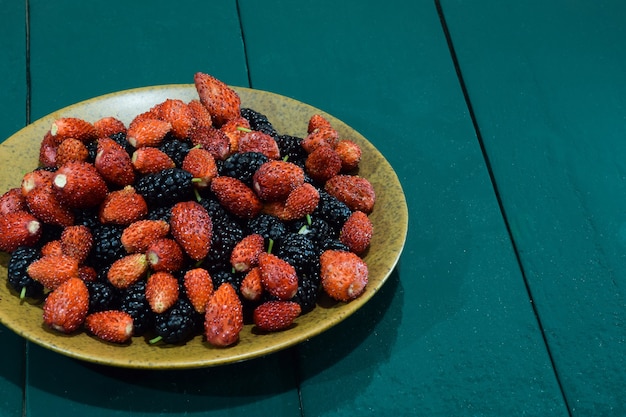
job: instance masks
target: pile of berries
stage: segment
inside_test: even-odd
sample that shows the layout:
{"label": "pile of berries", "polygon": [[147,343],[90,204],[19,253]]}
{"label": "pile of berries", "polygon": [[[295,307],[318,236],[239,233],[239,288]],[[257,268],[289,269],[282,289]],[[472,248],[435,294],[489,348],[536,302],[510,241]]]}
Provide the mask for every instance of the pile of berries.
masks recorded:
{"label": "pile of berries", "polygon": [[362,258],[369,246],[373,230],[369,217],[376,199],[371,183],[356,173],[362,153],[357,143],[341,138],[328,121],[320,115],[311,116],[305,138],[279,134],[265,116],[249,108],[242,108],[237,92],[208,74],[196,73],[194,79],[198,98],[187,103],[177,99],[167,99],[135,117],[127,126],[112,116],[92,122],[66,116],[56,120],[41,142],[38,168],[24,175],[21,185],[0,196],[0,250],[10,253],[7,281],[19,296],[42,300],[44,325],[66,334],[82,330],[112,343],[127,343],[133,336],[147,335],[152,343],[183,343],[200,333],[213,346],[229,346],[237,342],[244,324],[253,324],[262,332],[280,331],[293,325],[297,317],[313,310],[322,291],[337,301],[347,302],[361,295],[368,282],[368,268]]}

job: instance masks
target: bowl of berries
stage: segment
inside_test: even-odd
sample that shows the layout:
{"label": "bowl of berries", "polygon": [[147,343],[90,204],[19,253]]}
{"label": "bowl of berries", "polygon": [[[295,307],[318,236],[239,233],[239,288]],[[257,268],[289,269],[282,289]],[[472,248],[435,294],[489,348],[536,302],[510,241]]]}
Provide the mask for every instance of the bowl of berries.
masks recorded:
{"label": "bowl of berries", "polygon": [[0,281],[0,322],[27,340],[64,355],[94,363],[131,368],[170,369],[214,366],[262,356],[310,339],[347,318],[373,297],[390,275],[400,257],[407,234],[408,212],[402,187],[394,171],[382,154],[364,137],[337,118],[307,104],[269,92],[229,86],[210,75],[197,72],[192,83],[139,88],[105,95],[61,109],[25,127],[0,144]]}

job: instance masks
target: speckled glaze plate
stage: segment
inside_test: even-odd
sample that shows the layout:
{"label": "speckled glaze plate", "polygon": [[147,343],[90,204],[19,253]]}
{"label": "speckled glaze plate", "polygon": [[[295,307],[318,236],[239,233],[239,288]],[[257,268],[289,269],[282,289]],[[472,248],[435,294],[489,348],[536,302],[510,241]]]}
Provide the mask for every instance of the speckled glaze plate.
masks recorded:
{"label": "speckled glaze plate", "polygon": [[[338,131],[341,138],[351,139],[362,147],[363,155],[359,173],[371,181],[376,191],[377,201],[371,217],[375,231],[371,245],[364,258],[369,267],[370,280],[366,290],[359,298],[349,303],[339,303],[323,298],[315,310],[298,318],[294,326],[285,331],[269,334],[258,334],[252,325],[245,326],[236,345],[226,348],[217,348],[210,345],[200,335],[183,345],[148,344],[144,337],[136,337],[127,345],[117,345],[103,342],[83,332],[72,335],[64,335],[51,331],[43,325],[41,305],[23,301],[5,284],[0,285],[0,322],[28,340],[56,352],[75,358],[95,363],[128,368],[175,369],[206,367],[241,361],[265,355],[305,341],[334,326],[351,315],[372,298],[385,282],[399,259],[407,235],[408,212],[404,194],[396,174],[382,154],[360,134],[341,121],[318,109],[286,97],[263,91],[234,87],[241,97],[243,107],[249,107],[266,114],[279,133],[304,136],[310,116],[316,113],[324,115]],[[133,117],[167,98],[177,98],[187,101],[198,98],[195,87],[190,84],[139,88],[106,95],[79,103],[57,111],[35,122],[16,133],[0,145],[0,193],[19,185],[23,175],[37,166],[40,141],[55,119],[62,117],[79,117],[92,122],[104,116],[114,116],[128,124]],[[3,252],[0,256],[0,280],[6,284],[8,255]]]}

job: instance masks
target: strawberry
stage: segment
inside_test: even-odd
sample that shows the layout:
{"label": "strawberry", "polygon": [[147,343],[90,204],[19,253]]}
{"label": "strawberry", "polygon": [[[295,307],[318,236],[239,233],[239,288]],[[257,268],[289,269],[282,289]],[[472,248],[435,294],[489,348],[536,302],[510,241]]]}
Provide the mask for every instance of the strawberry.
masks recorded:
{"label": "strawberry", "polygon": [[78,271],[79,265],[77,260],[69,256],[63,255],[51,255],[43,256],[29,265],[27,269],[27,273],[32,279],[41,283],[46,289],[55,289],[64,282],[72,278],[78,278]]}
{"label": "strawberry", "polygon": [[0,251],[12,252],[20,246],[31,246],[38,242],[41,236],[42,230],[40,221],[29,212],[21,210],[13,212],[0,216]]}
{"label": "strawberry", "polygon": [[250,125],[248,120],[243,117],[237,117],[230,120],[221,126],[220,129],[228,138],[230,143],[230,149],[231,153],[239,152],[239,141],[241,137],[247,133],[250,129]]}
{"label": "strawberry", "polygon": [[124,289],[141,279],[148,272],[148,264],[146,254],[135,253],[137,254],[133,254],[127,255],[113,262],[108,271],[107,272],[107,278],[112,285],[117,288]]}
{"label": "strawberry", "polygon": [[213,126],[211,115],[206,107],[198,100],[193,100],[187,103],[192,115],[192,122],[193,120],[192,130],[198,128],[208,128]]}
{"label": "strawberry", "polygon": [[86,330],[98,338],[105,341],[115,343],[124,343],[130,340],[133,335],[134,329],[134,323],[131,315],[121,310],[106,310],[89,314],[85,319],[84,323]]}
{"label": "strawberry", "polygon": [[253,189],[262,200],[267,201],[278,201],[285,200],[291,191],[304,183],[304,171],[296,164],[280,160],[273,160],[262,164],[253,176]]}
{"label": "strawberry", "polygon": [[55,173],[44,169],[37,169],[27,173],[23,176],[21,184],[21,191],[23,196],[25,197],[33,190],[37,188],[47,188],[51,189],[52,185],[52,181],[54,177]]}
{"label": "strawberry", "polygon": [[135,150],[132,155],[131,162],[134,169],[141,174],[156,173],[165,169],[177,167],[176,166],[175,162],[164,152],[157,148],[151,147],[143,147]]}
{"label": "strawberry", "polygon": [[110,137],[116,134],[123,133],[125,134],[127,131],[125,124],[120,120],[112,116],[108,116],[97,120],[93,124],[96,129],[99,138]]}
{"label": "strawberry", "polygon": [[157,240],[165,237],[168,235],[170,228],[169,223],[163,220],[139,220],[132,223],[124,229],[120,240],[127,253],[132,253],[145,252],[151,244]]}
{"label": "strawberry", "polygon": [[285,202],[285,208],[286,220],[293,220],[301,218],[313,212],[319,203],[320,197],[318,190],[312,185],[308,183],[304,183],[293,190],[288,196]]}
{"label": "strawberry", "polygon": [[331,148],[335,146],[338,140],[338,134],[336,130],[331,127],[321,127],[317,128],[304,137],[301,144],[306,152],[310,153],[319,147],[327,146]]}
{"label": "strawberry", "polygon": [[237,93],[223,82],[210,75],[198,72],[194,76],[194,82],[200,101],[208,110],[211,115],[214,125],[218,127],[224,124],[230,119],[235,118],[240,116],[240,106],[241,102]]}
{"label": "strawberry", "polygon": [[338,153],[329,146],[320,146],[310,153],[309,154],[305,162],[305,168],[308,175],[316,181],[322,183],[337,175],[341,171],[342,165],[342,161]]}
{"label": "strawberry", "polygon": [[64,228],[60,238],[62,253],[68,256],[75,258],[78,262],[80,264],[84,263],[90,253],[93,243],[93,237],[89,228],[83,225],[74,225]]}
{"label": "strawberry", "polygon": [[130,125],[127,132],[127,140],[133,147],[138,148],[146,146],[151,146],[155,147],[160,145],[165,137],[172,130],[172,124],[163,120],[146,118],[141,120],[134,120]]}
{"label": "strawberry", "polygon": [[146,284],[145,295],[152,311],[158,314],[162,313],[174,305],[178,299],[179,295],[179,288],[177,279],[172,274],[162,271],[154,273],[148,277]]}
{"label": "strawberry", "polygon": [[238,152],[258,152],[263,154],[270,159],[276,160],[280,158],[280,151],[276,140],[271,136],[259,131],[249,131],[251,132],[246,132],[239,138],[238,145]]}
{"label": "strawberry", "polygon": [[123,147],[112,139],[108,138],[100,138],[97,143],[97,152],[94,165],[97,170],[107,182],[115,186],[123,187],[132,184],[135,179],[135,174],[130,156]]}
{"label": "strawberry", "polygon": [[161,238],[151,243],[146,250],[146,254],[150,267],[155,271],[160,271],[173,272],[178,270],[182,267],[184,259],[183,255],[183,251],[180,245],[175,240],[168,238]]}
{"label": "strawberry", "polygon": [[183,278],[183,284],[187,297],[195,309],[199,313],[204,314],[206,310],[206,306],[213,292],[213,285],[211,277],[208,271],[202,268],[195,268],[186,272]]}
{"label": "strawberry", "polygon": [[172,135],[177,138],[184,139],[188,137],[194,123],[193,112],[186,103],[178,99],[167,99],[163,102],[158,104],[150,110],[155,113],[159,119],[170,123]]}
{"label": "strawberry", "polygon": [[0,198],[0,216],[19,211],[23,211],[27,210],[27,205],[23,194],[21,188],[17,187],[10,189],[3,194]]}
{"label": "strawberry", "polygon": [[243,328],[243,306],[234,288],[228,283],[223,283],[214,291],[206,305],[204,324],[204,334],[207,340],[211,345],[219,347],[225,347],[235,344],[239,339],[239,334]]}
{"label": "strawberry", "polygon": [[325,182],[325,190],[330,194],[347,205],[353,211],[359,210],[367,214],[371,213],[373,209],[375,201],[375,192],[373,186],[366,178],[355,175],[337,175]]}
{"label": "strawberry", "polygon": [[356,298],[363,293],[368,282],[368,269],[367,265],[360,257],[350,251],[327,250],[322,253],[320,259],[321,283],[324,290],[330,297],[336,300],[346,302]]}
{"label": "strawberry", "polygon": [[46,325],[53,329],[63,333],[71,333],[79,329],[87,316],[89,304],[89,292],[84,282],[76,277],[72,277],[56,288],[47,296],[43,306],[43,320]]}
{"label": "strawberry", "polygon": [[59,167],[69,162],[83,162],[88,160],[89,156],[89,152],[86,145],[82,142],[73,138],[67,138],[57,147],[56,166]]}
{"label": "strawberry", "polygon": [[242,281],[240,285],[240,292],[242,296],[246,299],[250,301],[256,301],[260,300],[263,294],[263,288],[261,278],[261,273],[260,268],[257,266],[251,269],[247,273]]}
{"label": "strawberry", "polygon": [[78,277],[85,282],[94,282],[99,279],[98,278],[98,273],[95,268],[92,267],[88,265],[79,265],[78,273]]}
{"label": "strawberry", "polygon": [[63,255],[63,251],[60,239],[56,239],[45,243],[41,248],[41,254],[42,256],[53,255]]}
{"label": "strawberry", "polygon": [[60,203],[51,185],[50,186],[38,187],[34,188],[28,192],[25,199],[30,212],[43,222],[63,227],[73,225],[75,217],[73,211],[66,206]]}
{"label": "strawberry", "polygon": [[255,308],[253,312],[253,321],[256,326],[263,331],[271,332],[276,331],[280,331],[289,328],[301,313],[301,308],[298,303],[290,301],[266,301]]}
{"label": "strawberry", "polygon": [[138,125],[142,124],[145,120],[150,119],[159,120],[159,117],[152,109],[145,112],[139,114],[134,117],[130,123],[127,130],[126,134],[128,137],[128,131],[132,129],[136,129]]}
{"label": "strawberry", "polygon": [[315,114],[310,117],[308,124],[307,130],[308,131],[306,132],[311,133],[315,130],[321,128],[332,128],[331,123],[325,118],[321,115],[319,114]]}
{"label": "strawberry", "polygon": [[350,250],[358,255],[362,254],[369,246],[373,233],[373,224],[366,214],[360,211],[354,211],[344,224],[340,232],[340,241],[347,246]]}
{"label": "strawberry", "polygon": [[47,167],[55,167],[56,165],[57,152],[58,148],[60,142],[48,131],[42,140],[40,144],[39,153],[39,162],[42,166]]}
{"label": "strawberry", "polygon": [[213,228],[211,219],[206,209],[196,201],[178,202],[172,207],[170,223],[171,233],[174,238],[188,255],[195,261],[199,261],[206,257],[210,248]]}
{"label": "strawberry", "polygon": [[212,156],[217,160],[225,160],[231,151],[230,146],[230,140],[226,134],[220,130],[213,127],[198,126],[190,133],[190,140],[194,146],[199,146],[211,153]]}
{"label": "strawberry", "polygon": [[97,206],[103,201],[108,191],[107,184],[94,166],[86,162],[68,162],[57,170],[53,178],[53,187],[59,200],[63,203],[74,208],[85,208]]}
{"label": "strawberry", "polygon": [[294,267],[287,262],[279,258],[275,255],[264,252],[259,255],[258,264],[260,269],[263,288],[272,295],[282,300],[286,300],[290,299],[296,294],[298,287],[298,278]]}
{"label": "strawberry", "polygon": [[201,148],[194,147],[188,152],[183,161],[182,168],[192,174],[194,178],[194,186],[201,188],[205,188],[210,184],[211,180],[218,175],[218,170],[214,158],[210,152]]}
{"label": "strawberry", "polygon": [[148,209],[146,201],[141,195],[137,193],[133,187],[129,185],[120,190],[113,191],[108,194],[100,206],[99,213],[99,218],[102,223],[116,224],[121,225],[129,225],[141,219],[148,213]]}
{"label": "strawberry", "polygon": [[248,272],[252,267],[257,266],[259,254],[264,251],[265,242],[263,236],[259,234],[250,234],[236,244],[231,253],[230,262],[234,269],[239,272]]}
{"label": "strawberry", "polygon": [[362,151],[359,145],[352,141],[344,139],[339,141],[334,148],[335,151],[339,156],[342,162],[341,169],[344,172],[348,172],[356,169],[361,161]]}
{"label": "strawberry", "polygon": [[261,211],[263,205],[253,190],[241,181],[235,178],[224,176],[218,176],[211,181],[211,190],[216,196],[220,203],[231,213],[241,218],[250,219],[256,217]]}
{"label": "strawberry", "polygon": [[68,117],[56,119],[53,123],[50,130],[51,135],[60,143],[63,139],[72,138],[79,140],[85,143],[89,142],[97,138],[98,134],[96,128],[90,123],[80,118]]}

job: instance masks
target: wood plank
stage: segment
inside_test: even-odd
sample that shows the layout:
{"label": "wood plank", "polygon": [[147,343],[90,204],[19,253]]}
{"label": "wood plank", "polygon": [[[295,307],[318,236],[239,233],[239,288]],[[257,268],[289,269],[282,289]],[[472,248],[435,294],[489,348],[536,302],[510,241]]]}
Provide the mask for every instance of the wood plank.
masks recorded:
{"label": "wood plank", "polygon": [[626,415],[623,391],[625,384],[626,301],[625,232],[626,190],[624,156],[626,152],[624,115],[626,111],[626,53],[621,42],[626,35],[622,17],[626,11],[626,5],[619,1],[576,2],[566,1],[509,3],[444,0],[442,6],[469,95],[534,300],[572,415]]}
{"label": "wood plank", "polygon": [[403,256],[387,284],[364,308],[333,329],[300,346],[301,392],[304,414],[329,416],[360,415],[568,415],[513,252],[459,85],[434,2],[386,2],[384,7],[371,2],[287,1],[259,2],[242,0],[240,4],[252,87],[278,92],[319,107],[350,124],[376,145],[394,166],[405,190],[410,213],[409,234]]}

